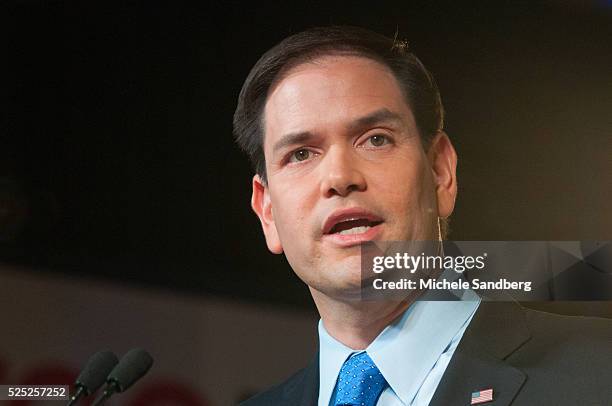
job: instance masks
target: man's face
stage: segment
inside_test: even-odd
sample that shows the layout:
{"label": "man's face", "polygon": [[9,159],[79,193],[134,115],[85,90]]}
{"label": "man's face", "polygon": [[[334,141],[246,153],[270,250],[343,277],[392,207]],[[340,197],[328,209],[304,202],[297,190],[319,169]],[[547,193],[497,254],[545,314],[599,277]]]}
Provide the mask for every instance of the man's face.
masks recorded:
{"label": "man's face", "polygon": [[393,74],[385,66],[366,58],[350,56],[329,56],[299,65],[291,70],[271,89],[264,111],[264,149],[268,183],[254,176],[252,205],[261,220],[269,249],[275,253],[284,252],[290,264],[299,277],[312,288],[330,297],[347,298],[358,296],[361,281],[360,260],[360,243],[364,241],[429,240],[437,238],[439,214],[447,217],[452,210],[456,191],[455,172],[456,156],[448,138],[442,133],[436,137],[428,154],[424,151],[412,113]]}

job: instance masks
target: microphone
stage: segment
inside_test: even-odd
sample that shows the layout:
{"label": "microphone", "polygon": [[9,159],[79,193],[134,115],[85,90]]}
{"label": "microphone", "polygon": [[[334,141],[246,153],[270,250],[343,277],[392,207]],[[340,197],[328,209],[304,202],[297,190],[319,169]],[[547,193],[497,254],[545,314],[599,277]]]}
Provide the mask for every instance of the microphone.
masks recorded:
{"label": "microphone", "polygon": [[95,392],[105,381],[108,374],[118,362],[116,355],[110,351],[100,351],[90,357],[85,366],[77,378],[75,384],[76,391],[71,397],[67,406],[73,406],[82,396],[87,396]]}
{"label": "microphone", "polygon": [[153,363],[153,359],[147,351],[136,348],[127,352],[120,361],[113,369],[108,376],[106,380],[107,384],[104,391],[94,402],[91,406],[99,406],[104,404],[113,394],[122,392],[126,390],[130,387],[139,379],[147,373]]}

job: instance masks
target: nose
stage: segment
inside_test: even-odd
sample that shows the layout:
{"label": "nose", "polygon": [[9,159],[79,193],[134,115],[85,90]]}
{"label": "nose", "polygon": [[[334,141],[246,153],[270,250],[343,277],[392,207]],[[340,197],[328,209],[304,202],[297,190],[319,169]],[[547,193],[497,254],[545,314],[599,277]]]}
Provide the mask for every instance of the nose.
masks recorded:
{"label": "nose", "polygon": [[322,172],[321,189],[321,194],[325,197],[339,196],[344,197],[355,191],[362,191],[366,190],[366,181],[364,176],[358,165],[358,157],[354,156],[351,150],[340,147],[330,149],[324,158],[324,164],[320,166]]}

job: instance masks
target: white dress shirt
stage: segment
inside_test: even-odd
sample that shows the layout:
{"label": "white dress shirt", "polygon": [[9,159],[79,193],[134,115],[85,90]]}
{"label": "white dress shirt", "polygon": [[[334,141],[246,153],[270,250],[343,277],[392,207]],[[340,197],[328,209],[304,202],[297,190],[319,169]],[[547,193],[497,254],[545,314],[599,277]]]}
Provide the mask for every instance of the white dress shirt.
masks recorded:
{"label": "white dress shirt", "polygon": [[[417,301],[410,306],[401,317],[385,328],[365,350],[379,369],[389,384],[378,399],[377,406],[424,406],[429,404],[459,342],[480,303],[480,298],[471,290],[461,293],[461,300],[449,301]],[[318,327],[320,346],[319,359],[320,373],[318,406],[333,405],[337,376],[343,364],[351,354],[362,352],[351,349],[331,337],[320,319]]]}

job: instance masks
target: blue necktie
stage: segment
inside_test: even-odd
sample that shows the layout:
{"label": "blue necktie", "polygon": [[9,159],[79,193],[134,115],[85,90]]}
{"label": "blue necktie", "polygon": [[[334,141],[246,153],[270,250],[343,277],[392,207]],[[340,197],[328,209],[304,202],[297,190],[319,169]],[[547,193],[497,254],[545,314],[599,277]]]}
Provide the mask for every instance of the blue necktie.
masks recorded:
{"label": "blue necktie", "polygon": [[365,351],[349,358],[343,365],[338,376],[334,406],[374,406],[379,396],[388,384],[383,376],[372,360]]}

